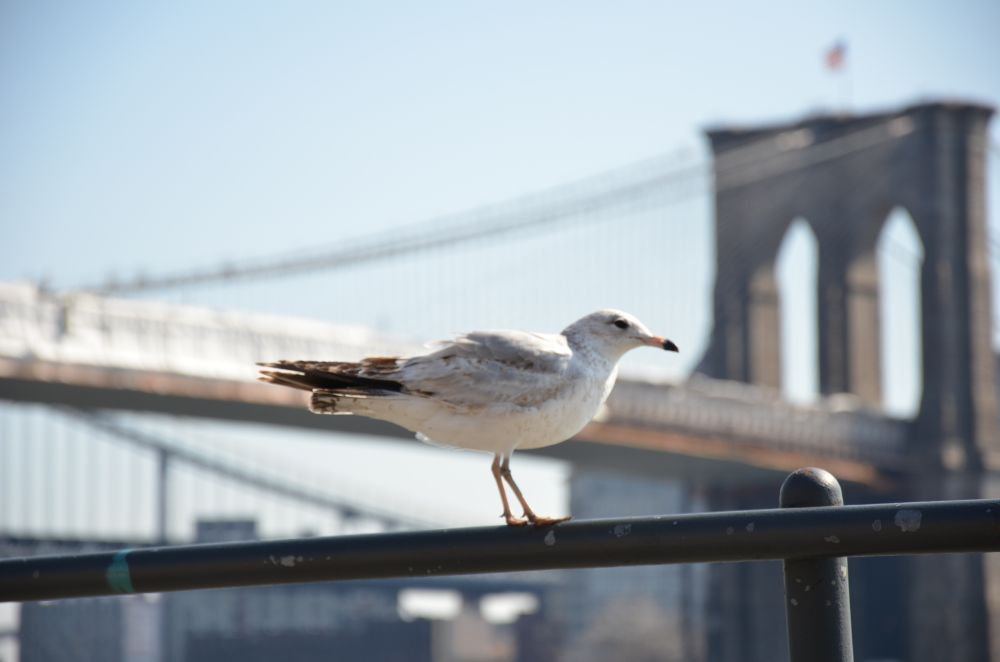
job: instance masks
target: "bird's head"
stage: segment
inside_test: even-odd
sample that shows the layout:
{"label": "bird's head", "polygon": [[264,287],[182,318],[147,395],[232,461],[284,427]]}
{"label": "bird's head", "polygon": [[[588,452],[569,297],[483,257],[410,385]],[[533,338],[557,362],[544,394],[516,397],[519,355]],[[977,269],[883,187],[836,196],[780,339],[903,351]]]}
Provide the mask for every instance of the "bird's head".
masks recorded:
{"label": "bird's head", "polygon": [[605,309],[590,314],[578,320],[566,328],[563,333],[572,345],[579,344],[591,348],[612,361],[616,361],[629,350],[646,345],[669,351],[677,352],[678,348],[673,342],[661,336],[654,335],[643,323],[633,316],[622,311],[611,309]]}

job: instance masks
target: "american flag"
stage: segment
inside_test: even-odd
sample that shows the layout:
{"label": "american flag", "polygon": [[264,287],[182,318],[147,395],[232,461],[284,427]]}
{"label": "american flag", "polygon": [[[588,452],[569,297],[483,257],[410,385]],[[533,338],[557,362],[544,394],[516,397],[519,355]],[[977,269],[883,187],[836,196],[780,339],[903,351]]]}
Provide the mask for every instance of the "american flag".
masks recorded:
{"label": "american flag", "polygon": [[838,71],[842,69],[846,58],[846,43],[842,40],[838,40],[825,52],[825,63],[828,69],[832,71]]}

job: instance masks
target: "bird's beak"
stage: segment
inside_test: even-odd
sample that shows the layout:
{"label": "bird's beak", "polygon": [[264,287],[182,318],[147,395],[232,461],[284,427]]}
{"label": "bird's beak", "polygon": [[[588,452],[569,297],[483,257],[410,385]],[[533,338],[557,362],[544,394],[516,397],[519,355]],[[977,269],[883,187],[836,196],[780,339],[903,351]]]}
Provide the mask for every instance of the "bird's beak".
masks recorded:
{"label": "bird's beak", "polygon": [[677,345],[672,341],[660,336],[653,336],[644,340],[644,343],[651,346],[664,349],[665,351],[679,352]]}

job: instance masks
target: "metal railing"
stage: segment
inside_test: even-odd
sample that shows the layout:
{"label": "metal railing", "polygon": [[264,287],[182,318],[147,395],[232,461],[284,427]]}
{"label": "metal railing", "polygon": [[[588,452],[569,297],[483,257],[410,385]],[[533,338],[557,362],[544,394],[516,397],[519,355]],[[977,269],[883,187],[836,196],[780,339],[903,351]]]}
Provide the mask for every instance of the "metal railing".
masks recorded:
{"label": "metal railing", "polygon": [[529,570],[702,562],[784,560],[789,647],[792,662],[843,662],[853,660],[846,557],[911,554],[1000,551],[1000,499],[843,506],[839,484],[833,476],[820,469],[801,469],[790,475],[781,488],[781,508],[774,509],[573,522],[546,528],[490,527],[152,548],[100,553],[0,560],[0,602],[321,581],[467,574]]}

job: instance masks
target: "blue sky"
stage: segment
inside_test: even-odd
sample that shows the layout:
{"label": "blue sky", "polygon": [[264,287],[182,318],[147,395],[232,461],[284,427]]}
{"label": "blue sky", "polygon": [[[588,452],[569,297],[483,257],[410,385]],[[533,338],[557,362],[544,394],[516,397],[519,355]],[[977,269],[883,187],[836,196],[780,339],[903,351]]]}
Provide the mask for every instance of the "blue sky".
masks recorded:
{"label": "blue sky", "polygon": [[[995,2],[965,2],[959,10],[940,3],[771,3],[765,11],[738,4],[620,3],[560,3],[493,6],[477,3],[132,3],[6,2],[0,12],[0,215],[6,240],[0,247],[0,278],[45,278],[58,287],[75,287],[144,270],[150,273],[338,241],[503,199],[665,152],[703,156],[702,128],[709,124],[769,121],[842,106],[845,83],[822,68],[822,54],[838,37],[846,40],[850,107],[863,112],[939,95],[997,102],[1000,86],[993,64],[1000,59],[1000,46],[991,31],[1000,18]],[[315,293],[337,291],[350,278],[326,275],[264,284],[185,291],[183,300],[388,325],[400,332],[408,328],[390,299],[379,305],[360,295],[335,306]],[[695,259],[700,274],[711,261],[707,201],[674,212],[670,260]],[[493,319],[451,314],[443,324],[539,324],[559,327],[590,308],[586,297],[572,297],[564,306],[498,310]],[[392,291],[400,270],[378,269],[364,275],[381,293]],[[651,304],[652,322],[686,325],[682,315],[659,317]],[[698,344],[705,318],[679,335]],[[701,308],[711,277],[698,278]],[[429,325],[416,334],[460,330]],[[434,271],[425,259],[417,270]]]}
{"label": "blue sky", "polygon": [[[45,279],[57,288],[72,288],[141,270],[151,273],[336,242],[515,196],[656,155],[673,154],[680,165],[706,157],[702,129],[712,124],[771,122],[844,106],[861,113],[942,96],[999,104],[1000,4],[994,2],[680,3],[657,2],[431,3],[227,2],[60,2],[7,0],[0,9],[0,279]],[[696,195],[676,205],[607,225],[334,273],[157,294],[175,301],[362,323],[426,339],[477,326],[522,326],[552,331],[598,306],[630,309],[688,351],[664,368],[679,377],[697,360],[708,328],[712,251],[710,198]],[[847,72],[835,77],[823,68],[823,52],[840,37],[847,43]],[[991,158],[991,205],[998,199],[997,158]]]}
{"label": "blue sky", "polygon": [[0,277],[50,277],[57,286],[77,285],[141,267],[153,271],[331,241],[497,200],[685,146],[702,151],[701,127],[718,122],[770,121],[839,105],[841,85],[822,68],[822,51],[840,36],[847,41],[852,107],[861,110],[889,107],[930,95],[1000,101],[997,3],[770,3],[766,12],[742,4],[618,3],[398,3],[111,3],[6,2],[0,10],[0,214],[5,227]]}

